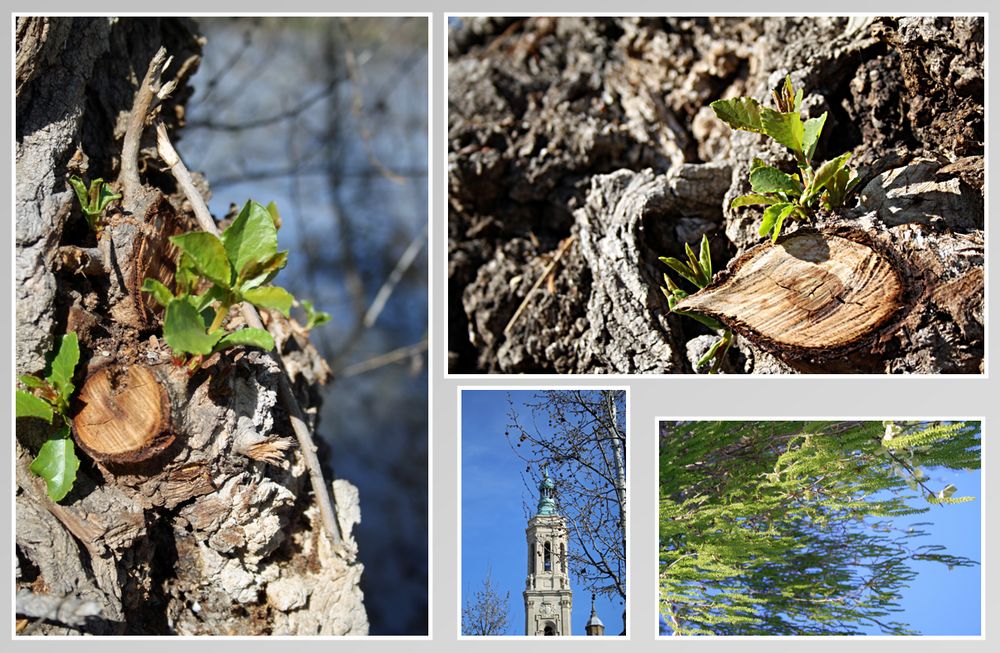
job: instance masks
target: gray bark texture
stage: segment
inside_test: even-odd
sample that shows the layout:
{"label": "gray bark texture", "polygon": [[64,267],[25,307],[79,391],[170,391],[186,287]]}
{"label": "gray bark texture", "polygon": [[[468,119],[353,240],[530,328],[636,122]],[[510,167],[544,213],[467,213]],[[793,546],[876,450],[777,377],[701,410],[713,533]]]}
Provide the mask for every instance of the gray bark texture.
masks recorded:
{"label": "gray bark texture", "polygon": [[[48,499],[44,482],[27,469],[48,431],[39,420],[18,419],[16,450],[17,629],[20,634],[367,635],[368,625],[359,584],[362,568],[350,530],[361,519],[357,489],[344,480],[332,483],[346,547],[336,550],[324,534],[303,459],[292,439],[288,413],[278,398],[278,365],[262,351],[237,347],[212,356],[193,374],[173,363],[171,352],[161,340],[157,311],[137,289],[145,276],[172,280],[172,255],[166,236],[194,228],[188,205],[156,159],[152,127],[146,123],[137,161],[140,187],[129,190],[98,241],[85,222],[66,179],[72,174],[115,180],[122,168],[122,141],[137,92],[151,58],[162,44],[173,57],[163,76],[179,85],[155,110],[176,138],[202,47],[196,24],[186,19],[18,18],[16,28],[16,366],[19,373],[41,373],[57,336],[75,330],[81,342],[81,361],[74,380],[78,389],[95,369],[143,365],[159,379],[169,399],[173,443],[142,463],[99,463],[84,456],[71,494],[57,504]],[[320,387],[330,372],[299,326],[275,314],[265,317],[311,427],[315,429]]]}
{"label": "gray bark texture", "polygon": [[795,164],[787,150],[762,135],[731,131],[708,107],[714,99],[751,95],[769,105],[769,90],[787,74],[806,91],[802,109],[810,118],[829,113],[814,159],[822,162],[849,150],[861,180],[845,211],[785,226],[784,234],[804,225],[823,230],[858,229],[893,260],[906,282],[907,303],[892,325],[849,355],[830,360],[785,356],[738,336],[722,368],[726,373],[982,373],[984,345],[984,105],[984,21],[978,17],[753,18],[471,18],[451,30],[449,48],[449,252],[448,339],[450,371],[462,373],[689,373],[715,339],[696,321],[670,313],[660,289],[666,269],[658,256],[683,257],[683,246],[709,236],[716,271],[759,242],[760,210],[729,208],[732,199],[749,191],[748,170],[753,157],[784,166]]}

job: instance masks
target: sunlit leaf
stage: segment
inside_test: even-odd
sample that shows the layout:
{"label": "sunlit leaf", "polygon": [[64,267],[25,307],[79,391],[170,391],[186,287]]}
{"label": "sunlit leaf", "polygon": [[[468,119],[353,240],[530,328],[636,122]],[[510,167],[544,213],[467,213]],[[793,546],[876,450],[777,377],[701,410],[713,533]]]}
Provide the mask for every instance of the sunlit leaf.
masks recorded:
{"label": "sunlit leaf", "polygon": [[37,457],[33,460],[29,467],[30,471],[46,481],[47,492],[50,499],[57,502],[63,499],[73,487],[80,462],[76,454],[73,441],[69,436],[68,428],[64,427],[53,438],[46,441],[42,446]]}
{"label": "sunlit leaf", "polygon": [[173,295],[167,287],[156,279],[145,278],[141,287],[141,290],[150,294],[160,305],[164,307],[173,299]]}
{"label": "sunlit leaf", "polygon": [[212,352],[213,347],[223,335],[221,330],[208,335],[203,317],[189,302],[181,299],[175,299],[169,303],[166,309],[164,320],[164,337],[171,349],[177,352],[206,355]]}
{"label": "sunlit leaf", "polygon": [[821,189],[844,167],[851,156],[851,152],[847,152],[823,164],[816,172],[811,184],[810,193],[815,193]]}
{"label": "sunlit leaf", "polygon": [[759,231],[759,235],[763,237],[771,233],[780,215],[786,210],[794,206],[790,203],[784,202],[767,207],[764,212],[762,222]]}
{"label": "sunlit leaf", "polygon": [[294,300],[293,296],[286,290],[280,287],[274,286],[266,286],[248,290],[242,293],[243,298],[256,306],[278,310],[286,317],[288,317],[289,311]]}
{"label": "sunlit leaf", "polygon": [[242,272],[250,262],[264,263],[277,254],[277,231],[272,217],[268,209],[256,202],[250,200],[244,206],[235,220],[222,234],[222,240],[229,260],[236,271]]}
{"label": "sunlit leaf", "polygon": [[775,242],[779,236],[783,225],[783,223],[788,216],[798,208],[794,204],[790,204],[779,213],[773,227],[773,231],[772,242]]}
{"label": "sunlit leaf", "polygon": [[88,212],[90,203],[88,190],[83,180],[78,176],[74,175],[69,178],[69,182],[73,189],[84,212]]}
{"label": "sunlit leaf", "polygon": [[687,266],[679,260],[673,257],[660,257],[659,260],[667,265],[676,272],[696,286],[700,287],[698,276],[691,271]]}
{"label": "sunlit leaf", "polygon": [[711,259],[711,253],[707,235],[703,235],[700,245],[700,251],[699,262],[704,275],[708,282],[710,282],[713,274]]}
{"label": "sunlit leaf", "polygon": [[26,386],[32,388],[45,388],[49,386],[48,382],[36,376],[29,374],[18,376],[18,379]]}
{"label": "sunlit leaf", "polygon": [[782,192],[798,195],[802,190],[801,184],[796,178],[770,166],[762,165],[752,170],[750,174],[751,187],[757,193],[767,193]]}
{"label": "sunlit leaf", "polygon": [[233,346],[242,345],[256,347],[268,351],[274,349],[274,342],[272,336],[266,330],[254,328],[244,328],[228,334],[221,338],[215,346],[213,351],[220,351]]}
{"label": "sunlit leaf", "polygon": [[77,334],[72,331],[63,335],[60,344],[60,348],[51,364],[51,372],[47,379],[58,392],[61,401],[65,403],[72,394],[74,387],[72,380],[75,369],[79,359],[79,347]]}
{"label": "sunlit leaf", "polygon": [[225,288],[231,288],[233,271],[227,256],[227,250],[220,239],[213,234],[206,232],[192,232],[185,234],[171,237],[170,240],[184,253],[194,270],[207,279]]}
{"label": "sunlit leaf", "polygon": [[764,107],[760,111],[761,120],[765,133],[773,139],[799,155],[803,153],[804,126],[798,112],[783,113]]}
{"label": "sunlit leaf", "polygon": [[16,417],[32,417],[39,418],[51,423],[53,418],[53,408],[49,403],[34,395],[23,390],[15,390],[15,407]]}
{"label": "sunlit leaf", "polygon": [[287,263],[288,251],[279,252],[263,262],[251,261],[239,272],[239,288],[244,291],[260,286],[272,280]]}
{"label": "sunlit leaf", "polygon": [[811,161],[820,135],[827,117],[827,112],[825,112],[818,118],[811,118],[807,120],[804,125],[803,136],[803,152],[806,160]]}
{"label": "sunlit leaf", "polygon": [[741,97],[729,99],[716,100],[710,104],[717,117],[734,129],[761,133],[765,132],[761,120],[761,108],[758,102],[753,98]]}
{"label": "sunlit leaf", "polygon": [[755,193],[745,194],[734,199],[731,204],[731,208],[736,208],[753,205],[771,205],[781,200],[766,195]]}

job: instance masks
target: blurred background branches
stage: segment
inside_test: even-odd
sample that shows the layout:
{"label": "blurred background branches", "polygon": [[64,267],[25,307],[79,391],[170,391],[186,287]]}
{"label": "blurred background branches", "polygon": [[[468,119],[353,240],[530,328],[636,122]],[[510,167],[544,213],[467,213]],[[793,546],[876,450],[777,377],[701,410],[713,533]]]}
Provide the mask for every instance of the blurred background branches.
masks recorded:
{"label": "blurred background branches", "polygon": [[209,206],[219,219],[251,197],[263,203],[275,201],[281,213],[280,247],[295,252],[280,280],[295,296],[309,299],[333,320],[312,330],[311,337],[331,366],[335,378],[324,390],[320,430],[334,473],[360,487],[363,519],[356,532],[365,569],[362,581],[372,634],[421,634],[427,632],[427,155],[427,21],[422,18],[310,18],[249,17],[200,19],[199,24],[207,42],[178,148],[191,168],[204,174],[213,192]]}

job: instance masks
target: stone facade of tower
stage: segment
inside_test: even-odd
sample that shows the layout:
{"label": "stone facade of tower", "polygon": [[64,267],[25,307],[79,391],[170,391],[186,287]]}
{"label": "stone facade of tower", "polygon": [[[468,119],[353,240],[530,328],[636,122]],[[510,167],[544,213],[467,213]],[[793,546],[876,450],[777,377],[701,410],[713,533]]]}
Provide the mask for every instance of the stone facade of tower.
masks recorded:
{"label": "stone facade of tower", "polygon": [[572,592],[570,585],[567,553],[568,537],[565,518],[557,514],[553,493],[554,484],[546,474],[539,486],[540,498],[537,513],[529,520],[526,532],[528,551],[527,579],[524,597],[526,621],[525,635],[554,636],[567,636],[571,634]]}

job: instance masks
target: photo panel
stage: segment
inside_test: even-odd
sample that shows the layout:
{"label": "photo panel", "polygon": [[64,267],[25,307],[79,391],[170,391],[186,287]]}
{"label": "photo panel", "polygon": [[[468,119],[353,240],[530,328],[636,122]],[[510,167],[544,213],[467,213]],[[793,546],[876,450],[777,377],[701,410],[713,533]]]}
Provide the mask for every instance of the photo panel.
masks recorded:
{"label": "photo panel", "polygon": [[756,420],[719,421],[658,419],[657,637],[687,636],[905,636],[978,637],[983,635],[985,485],[982,478],[982,420]]}
{"label": "photo panel", "polygon": [[481,389],[459,389],[461,424],[459,630],[460,638],[517,636],[524,637],[626,637],[627,593],[628,392],[625,388]]}
{"label": "photo panel", "polygon": [[276,15],[118,16],[12,16],[16,71],[16,221],[11,252],[16,393],[10,448],[15,485],[10,592],[17,603],[9,623],[14,638],[46,636],[403,636],[426,638],[430,633],[428,287],[430,15]]}
{"label": "photo panel", "polygon": [[903,374],[984,374],[985,154],[985,16],[452,16],[448,18],[447,131],[448,256],[447,367],[449,374]]}

